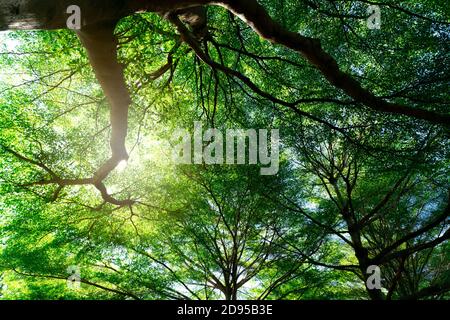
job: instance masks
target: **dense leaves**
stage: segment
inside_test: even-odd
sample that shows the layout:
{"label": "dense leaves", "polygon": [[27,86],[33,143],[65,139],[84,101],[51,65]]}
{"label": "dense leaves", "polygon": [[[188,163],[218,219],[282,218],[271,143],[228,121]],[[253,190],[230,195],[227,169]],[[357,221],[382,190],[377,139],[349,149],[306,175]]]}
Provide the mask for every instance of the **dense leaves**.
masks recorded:
{"label": "dense leaves", "polygon": [[[403,115],[376,112],[338,89],[298,53],[265,40],[225,8],[209,6],[208,11],[208,35],[199,40],[199,49],[222,69],[208,63],[180,36],[180,30],[155,13],[140,13],[122,19],[116,28],[120,62],[124,65],[126,82],[132,97],[127,145],[131,154],[125,171],[114,170],[103,183],[116,199],[133,199],[133,203],[118,205],[104,200],[97,189],[88,184],[57,185],[41,183],[54,173],[65,179],[89,178],[109,156],[110,121],[108,105],[78,38],[70,30],[2,32],[0,50],[0,299],[448,299],[450,290],[449,203],[450,152],[448,127]],[[368,1],[264,1],[260,2],[270,15],[285,28],[321,40],[322,47],[335,58],[341,69],[353,75],[366,88],[390,102],[448,115],[450,110],[449,84],[450,76],[450,6],[444,1],[385,1],[381,3],[382,23],[381,30],[369,30],[366,25]],[[280,129],[281,141],[280,169],[276,176],[261,176],[259,165],[174,165],[168,143],[175,128],[194,130],[194,121],[202,121],[204,128],[253,128]],[[366,290],[367,266],[381,267],[382,290]],[[80,269],[81,290],[72,290],[66,283],[71,265]]]}

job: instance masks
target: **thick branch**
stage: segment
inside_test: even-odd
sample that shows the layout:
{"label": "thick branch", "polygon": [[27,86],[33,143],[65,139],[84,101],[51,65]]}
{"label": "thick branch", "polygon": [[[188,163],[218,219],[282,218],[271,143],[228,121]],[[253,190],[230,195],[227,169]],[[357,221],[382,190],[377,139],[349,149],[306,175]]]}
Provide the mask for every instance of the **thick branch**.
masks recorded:
{"label": "thick branch", "polygon": [[347,73],[341,71],[335,59],[322,48],[319,40],[312,38],[302,36],[294,32],[287,31],[272,19],[264,8],[255,0],[240,1],[234,0],[223,0],[220,4],[227,8],[237,15],[257,32],[263,38],[275,44],[279,44],[294,50],[303,54],[308,61],[318,68],[328,81],[336,87],[341,89],[348,95],[357,101],[362,103],[372,109],[381,112],[404,115],[419,119],[426,120],[432,123],[444,125],[448,126],[450,122],[450,115],[446,114],[439,114],[435,112],[388,102],[376,96],[369,91],[363,88],[360,83]]}

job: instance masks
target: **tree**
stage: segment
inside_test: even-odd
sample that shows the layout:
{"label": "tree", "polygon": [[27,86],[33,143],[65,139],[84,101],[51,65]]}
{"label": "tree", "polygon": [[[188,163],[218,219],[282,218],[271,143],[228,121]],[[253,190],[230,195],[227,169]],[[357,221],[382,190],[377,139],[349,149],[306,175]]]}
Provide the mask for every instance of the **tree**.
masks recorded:
{"label": "tree", "polygon": [[[119,163],[128,157],[124,146],[127,128],[127,117],[130,100],[123,78],[123,70],[117,61],[116,42],[113,29],[119,20],[137,10],[153,11],[162,14],[176,26],[182,38],[195,52],[199,58],[212,67],[238,78],[258,94],[272,101],[295,109],[303,101],[285,102],[261,90],[244,75],[219,64],[210,59],[200,48],[198,41],[178,18],[180,14],[188,23],[193,22],[193,29],[197,28],[196,23],[205,24],[205,10],[198,10],[198,5],[208,5],[210,1],[175,1],[160,3],[145,1],[124,1],[112,3],[105,1],[96,2],[94,6],[86,1],[62,1],[56,6],[54,1],[36,1],[30,0],[17,5],[15,1],[9,1],[4,4],[1,15],[2,29],[14,27],[25,29],[37,28],[46,29],[55,29],[65,27],[67,19],[63,11],[71,5],[77,5],[83,10],[84,26],[78,33],[83,44],[87,50],[96,75],[111,106],[111,121],[112,129],[111,144],[112,154],[110,159],[98,169],[92,178],[75,181],[63,181],[54,177],[49,183],[56,183],[63,186],[67,184],[93,184],[101,191],[104,197],[108,198],[102,181]],[[360,83],[348,74],[341,71],[335,59],[322,49],[319,40],[307,37],[288,31],[274,21],[263,7],[255,0],[242,3],[230,0],[217,3],[239,16],[261,36],[275,44],[279,44],[298,52],[320,71],[331,84],[342,90],[353,99],[375,110],[384,112],[402,114],[440,124],[447,124],[450,119],[447,115],[394,103],[387,102],[361,87]],[[299,109],[299,114],[308,115]]]}
{"label": "tree", "polygon": [[[446,181],[448,174],[448,168],[437,174],[441,169],[434,159],[441,151],[442,142],[447,140],[431,130],[414,142],[414,152],[398,158],[385,158],[384,152],[362,150],[332,135],[327,130],[323,133],[313,127],[300,124],[300,131],[293,135],[293,147],[297,154],[301,175],[310,176],[311,184],[318,184],[321,188],[312,191],[320,201],[319,206],[310,212],[303,207],[296,198],[292,199],[290,205],[318,226],[325,229],[343,245],[347,245],[353,250],[357,265],[334,265],[329,268],[356,271],[365,284],[369,275],[367,269],[373,265],[389,270],[389,276],[384,279],[384,286],[388,298],[397,295],[400,299],[415,295],[420,290],[430,295],[439,294],[446,291],[450,285],[445,277],[441,282],[440,275],[431,270],[425,270],[429,258],[433,250],[441,251],[438,245],[448,240],[450,233],[447,228],[449,213],[449,190]],[[366,145],[365,140],[377,139],[378,132],[364,129],[359,132],[359,145]],[[386,298],[381,290],[366,289],[373,300]],[[405,274],[415,274],[415,284],[408,288],[403,284]]]}

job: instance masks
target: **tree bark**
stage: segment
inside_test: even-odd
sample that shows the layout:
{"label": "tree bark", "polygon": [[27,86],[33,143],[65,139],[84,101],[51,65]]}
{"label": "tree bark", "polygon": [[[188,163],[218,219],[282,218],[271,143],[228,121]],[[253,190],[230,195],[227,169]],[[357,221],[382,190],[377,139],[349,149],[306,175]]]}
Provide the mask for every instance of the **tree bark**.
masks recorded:
{"label": "tree bark", "polygon": [[89,59],[98,80],[110,105],[110,112],[111,134],[110,145],[112,153],[110,160],[98,170],[96,177],[99,181],[103,180],[117,165],[120,161],[129,159],[125,146],[128,124],[128,112],[131,101],[130,96],[125,81],[123,71],[123,67],[117,60],[117,40],[114,34],[114,29],[117,22],[113,20],[98,23],[84,28],[77,32],[80,39],[88,54]]}

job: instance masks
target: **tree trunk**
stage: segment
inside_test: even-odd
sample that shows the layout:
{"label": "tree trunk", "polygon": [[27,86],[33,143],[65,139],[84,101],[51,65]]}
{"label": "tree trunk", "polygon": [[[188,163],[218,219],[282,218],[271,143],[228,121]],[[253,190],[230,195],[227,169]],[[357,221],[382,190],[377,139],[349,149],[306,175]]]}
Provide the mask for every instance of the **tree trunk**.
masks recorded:
{"label": "tree trunk", "polygon": [[67,20],[70,14],[67,13],[67,8],[72,5],[80,6],[83,26],[94,25],[104,21],[117,21],[138,11],[143,11],[165,13],[170,11],[196,7],[193,11],[189,13],[193,22],[197,24],[197,15],[194,10],[198,10],[198,5],[203,5],[211,2],[204,0],[162,0],[158,1],[142,0],[2,0],[0,3],[0,30],[21,30],[44,29],[63,29],[67,27]]}

